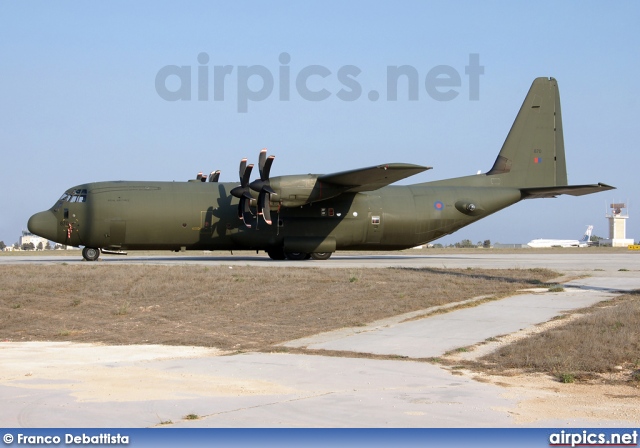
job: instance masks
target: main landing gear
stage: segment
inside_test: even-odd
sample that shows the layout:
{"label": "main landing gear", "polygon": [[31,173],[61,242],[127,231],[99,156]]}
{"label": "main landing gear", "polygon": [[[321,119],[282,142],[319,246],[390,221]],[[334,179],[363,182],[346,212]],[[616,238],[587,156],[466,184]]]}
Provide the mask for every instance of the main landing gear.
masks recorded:
{"label": "main landing gear", "polygon": [[332,254],[332,252],[315,252],[317,253],[313,253],[309,254],[311,259],[316,260],[326,260],[330,258]]}
{"label": "main landing gear", "polygon": [[286,252],[281,248],[277,249],[272,249],[266,251],[270,258],[274,260],[305,260],[309,259],[318,260],[326,260],[330,258],[333,252],[319,252],[315,253],[293,252]]}

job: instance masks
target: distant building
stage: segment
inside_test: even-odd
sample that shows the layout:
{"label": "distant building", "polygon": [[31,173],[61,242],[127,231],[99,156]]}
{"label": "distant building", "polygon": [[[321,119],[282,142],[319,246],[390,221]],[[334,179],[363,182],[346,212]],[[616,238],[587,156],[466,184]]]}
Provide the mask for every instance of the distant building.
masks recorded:
{"label": "distant building", "polygon": [[40,243],[43,250],[48,244],[48,240],[23,230],[22,232],[22,236],[20,237],[19,246],[22,247],[26,244],[32,243],[35,249],[38,249]]}
{"label": "distant building", "polygon": [[519,249],[528,248],[530,247],[526,244],[516,243],[495,243],[492,247],[495,249]]}

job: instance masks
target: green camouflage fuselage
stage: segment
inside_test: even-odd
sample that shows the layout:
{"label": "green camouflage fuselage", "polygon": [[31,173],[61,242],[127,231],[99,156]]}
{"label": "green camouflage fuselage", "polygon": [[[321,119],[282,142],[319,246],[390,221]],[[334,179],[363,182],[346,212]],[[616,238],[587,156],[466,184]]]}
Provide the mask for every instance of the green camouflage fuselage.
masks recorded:
{"label": "green camouflage fuselage", "polygon": [[60,244],[122,250],[152,249],[189,250],[219,250],[266,249],[284,246],[287,251],[330,252],[340,249],[404,249],[432,241],[521,200],[520,189],[492,186],[490,179],[483,175],[467,177],[485,185],[451,187],[437,182],[407,186],[388,186],[372,192],[346,193],[333,198],[295,207],[283,207],[272,210],[273,226],[256,219],[248,229],[238,215],[238,199],[228,193],[237,183],[166,182],[100,182],[77,186],[68,191],[87,191],[83,202],[60,201],[50,210],[58,223],[56,235],[44,235]]}

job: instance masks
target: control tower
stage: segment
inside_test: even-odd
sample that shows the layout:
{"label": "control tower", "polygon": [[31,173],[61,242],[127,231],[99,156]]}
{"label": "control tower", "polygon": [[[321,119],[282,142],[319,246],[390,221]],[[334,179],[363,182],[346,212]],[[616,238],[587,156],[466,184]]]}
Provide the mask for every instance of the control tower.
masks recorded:
{"label": "control tower", "polygon": [[600,240],[600,245],[604,246],[621,247],[626,247],[634,244],[634,239],[626,239],[626,221],[629,217],[628,212],[626,212],[627,207],[625,203],[612,203],[610,206],[610,212],[605,215],[609,221],[609,238],[605,240]]}

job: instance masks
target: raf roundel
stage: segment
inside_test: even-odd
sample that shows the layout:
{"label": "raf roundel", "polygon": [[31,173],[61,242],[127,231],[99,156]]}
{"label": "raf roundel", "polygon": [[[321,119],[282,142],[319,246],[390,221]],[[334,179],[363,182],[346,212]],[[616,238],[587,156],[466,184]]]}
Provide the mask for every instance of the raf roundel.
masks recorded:
{"label": "raf roundel", "polygon": [[434,208],[439,211],[444,209],[444,204],[440,201],[436,201],[434,204]]}

